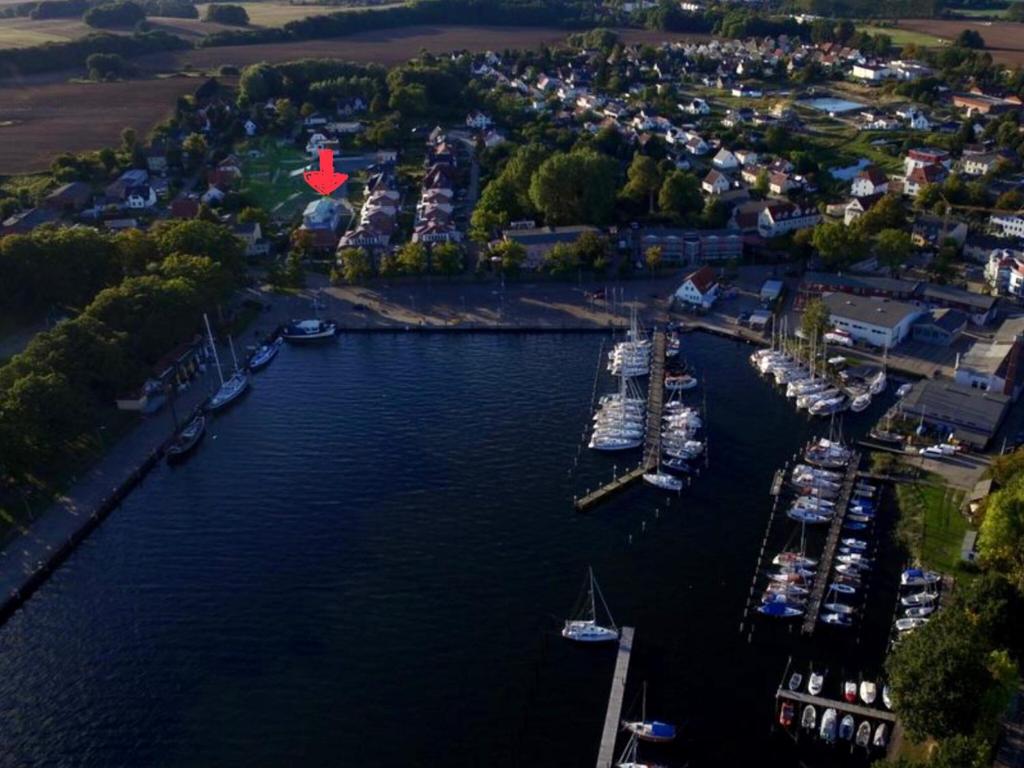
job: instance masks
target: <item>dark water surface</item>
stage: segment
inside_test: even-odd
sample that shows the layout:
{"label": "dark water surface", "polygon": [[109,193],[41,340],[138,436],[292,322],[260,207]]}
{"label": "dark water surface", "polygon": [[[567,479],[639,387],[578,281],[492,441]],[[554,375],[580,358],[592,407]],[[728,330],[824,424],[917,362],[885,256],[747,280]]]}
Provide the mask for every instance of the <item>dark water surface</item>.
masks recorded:
{"label": "dark water surface", "polygon": [[[751,348],[703,335],[684,336],[685,353],[707,379],[711,465],[679,499],[639,486],[585,517],[572,512],[571,499],[626,461],[583,451],[576,474],[570,475],[588,416],[596,362],[605,339],[597,335],[479,336],[364,335],[316,349],[286,348],[237,407],[216,419],[199,452],[181,468],[160,467],[0,632],[0,766],[593,766],[615,653],[611,648],[576,648],[557,636],[559,624],[577,597],[585,567],[592,563],[618,624],[637,626],[638,640],[627,701],[635,701],[639,679],[650,681],[649,712],[684,724],[684,738],[661,755],[676,765],[797,765],[791,742],[770,732],[772,701],[793,638],[739,634],[739,627],[768,513],[771,475],[822,423],[808,421],[755,375],[746,360]],[[614,386],[604,374],[598,390]]]}

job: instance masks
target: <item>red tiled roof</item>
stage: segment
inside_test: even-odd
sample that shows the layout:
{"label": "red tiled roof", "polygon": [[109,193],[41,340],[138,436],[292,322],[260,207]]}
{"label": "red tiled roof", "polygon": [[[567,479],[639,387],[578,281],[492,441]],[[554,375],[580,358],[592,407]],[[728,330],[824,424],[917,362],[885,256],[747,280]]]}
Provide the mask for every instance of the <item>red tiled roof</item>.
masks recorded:
{"label": "red tiled roof", "polygon": [[714,272],[710,266],[704,266],[686,276],[685,282],[691,282],[694,286],[701,294],[705,294],[716,282]]}

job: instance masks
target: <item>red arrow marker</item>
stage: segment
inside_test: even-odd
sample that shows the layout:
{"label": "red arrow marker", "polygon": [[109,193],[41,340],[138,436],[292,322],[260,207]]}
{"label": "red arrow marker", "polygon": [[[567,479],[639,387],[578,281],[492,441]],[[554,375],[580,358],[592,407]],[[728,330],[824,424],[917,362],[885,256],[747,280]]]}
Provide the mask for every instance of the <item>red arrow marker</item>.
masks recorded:
{"label": "red arrow marker", "polygon": [[327,149],[320,149],[319,154],[320,169],[315,171],[304,171],[304,177],[306,182],[315,190],[323,195],[329,195],[343,184],[350,177],[346,174],[335,172],[333,164],[334,157],[333,150]]}

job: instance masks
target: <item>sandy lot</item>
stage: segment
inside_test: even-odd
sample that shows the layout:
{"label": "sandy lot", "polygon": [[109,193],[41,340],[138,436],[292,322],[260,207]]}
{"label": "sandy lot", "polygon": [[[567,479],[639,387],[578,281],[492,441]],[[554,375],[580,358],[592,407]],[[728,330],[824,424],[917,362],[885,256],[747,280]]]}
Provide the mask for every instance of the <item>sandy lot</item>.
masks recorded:
{"label": "sandy lot", "polygon": [[985,41],[987,50],[991,53],[995,61],[1010,64],[1024,64],[1024,24],[1005,21],[982,21],[923,19],[906,19],[899,22],[901,28],[937,37],[952,39],[966,28],[977,30]]}
{"label": "sandy lot", "polygon": [[74,152],[100,148],[117,143],[122,128],[132,126],[142,135],[172,111],[178,96],[194,91],[202,81],[197,78],[183,78],[107,83],[64,83],[34,84],[30,86],[0,85],[0,175],[32,172],[46,169],[56,154],[66,151]]}

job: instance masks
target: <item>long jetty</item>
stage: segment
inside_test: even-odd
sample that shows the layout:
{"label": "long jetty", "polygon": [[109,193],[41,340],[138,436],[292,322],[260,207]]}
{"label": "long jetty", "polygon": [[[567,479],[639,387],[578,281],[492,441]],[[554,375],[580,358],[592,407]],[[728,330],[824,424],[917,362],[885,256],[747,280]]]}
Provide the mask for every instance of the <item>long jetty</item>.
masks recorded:
{"label": "long jetty", "polygon": [[615,757],[614,751],[620,727],[621,710],[634,638],[634,627],[621,627],[617,658],[611,688],[597,761],[597,768],[611,768]]}
{"label": "long jetty", "polygon": [[832,519],[823,552],[818,565],[818,576],[815,580],[809,597],[802,627],[802,634],[812,634],[817,626],[819,611],[826,592],[829,571],[831,571],[848,505],[858,473],[861,454],[854,452],[848,465],[841,489],[835,504],[835,514]]}
{"label": "long jetty", "polygon": [[894,723],[897,719],[894,713],[880,708],[870,707],[842,700],[835,700],[809,694],[781,687],[777,689],[776,698],[795,702],[802,705],[810,704],[820,709],[827,708],[833,708],[838,712],[852,714],[867,719],[881,720]]}
{"label": "long jetty", "polygon": [[580,512],[586,511],[632,484],[657,465],[660,451],[661,426],[664,407],[664,375],[667,337],[663,330],[656,330],[653,335],[652,354],[648,390],[647,413],[647,424],[643,458],[637,467],[593,491],[573,501],[575,509]]}

